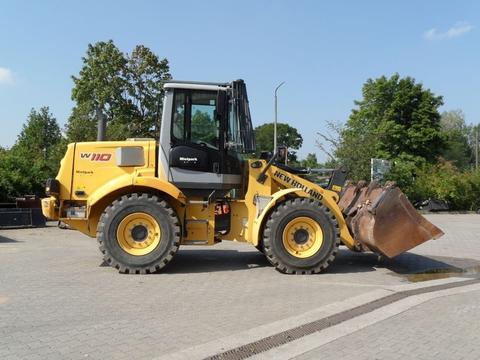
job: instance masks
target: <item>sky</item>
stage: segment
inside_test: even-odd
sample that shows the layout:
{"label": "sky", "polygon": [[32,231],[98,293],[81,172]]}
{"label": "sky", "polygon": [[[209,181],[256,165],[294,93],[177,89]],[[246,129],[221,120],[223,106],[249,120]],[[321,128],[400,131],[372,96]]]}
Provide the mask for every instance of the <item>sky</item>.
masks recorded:
{"label": "sky", "polygon": [[123,52],[129,52],[138,44],[143,44],[160,56],[169,60],[174,79],[225,82],[241,78],[246,80],[254,126],[273,121],[274,113],[274,89],[281,81],[286,83],[278,90],[278,120],[297,128],[305,141],[299,153],[300,158],[313,151],[321,161],[326,159],[315,144],[319,131],[324,132],[328,121],[345,122],[354,106],[354,100],[360,100],[362,84],[368,79],[398,73],[402,76],[411,76],[435,93],[444,97],[442,111],[460,109],[465,113],[467,123],[480,123],[480,2],[476,1],[272,1],[226,1],[141,1],[16,1],[0,0],[0,146],[7,147],[13,145],[31,109],[48,105],[61,126],[65,124],[73,105],[71,98],[72,76],[79,73],[88,44],[112,39]]}

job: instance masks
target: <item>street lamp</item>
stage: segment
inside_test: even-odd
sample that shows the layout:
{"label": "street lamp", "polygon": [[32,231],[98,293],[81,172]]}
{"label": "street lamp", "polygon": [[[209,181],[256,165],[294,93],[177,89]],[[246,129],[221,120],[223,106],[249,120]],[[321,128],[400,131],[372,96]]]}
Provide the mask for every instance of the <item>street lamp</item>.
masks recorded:
{"label": "street lamp", "polygon": [[273,153],[275,154],[277,150],[277,93],[278,89],[286,82],[282,81],[275,89],[274,96],[275,101],[274,118],[274,140]]}
{"label": "street lamp", "polygon": [[478,169],[479,159],[479,129],[480,125],[478,125],[474,128],[475,130],[474,136],[475,144],[474,148],[475,150],[475,167],[476,171]]}

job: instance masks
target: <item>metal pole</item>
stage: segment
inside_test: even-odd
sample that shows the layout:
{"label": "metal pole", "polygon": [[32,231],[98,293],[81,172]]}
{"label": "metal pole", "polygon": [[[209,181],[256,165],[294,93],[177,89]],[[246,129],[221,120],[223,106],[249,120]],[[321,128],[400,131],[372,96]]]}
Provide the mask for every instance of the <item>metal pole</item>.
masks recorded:
{"label": "metal pole", "polygon": [[479,142],[478,135],[479,125],[477,125],[475,133],[475,169],[478,169],[479,146]]}
{"label": "metal pole", "polygon": [[370,173],[371,177],[371,183],[374,179],[373,178],[374,173],[373,172],[373,168],[374,160],[372,157],[370,162],[371,168],[371,172],[370,170],[371,174]]}
{"label": "metal pole", "polygon": [[275,102],[274,108],[275,106],[274,113],[274,141],[273,152],[274,154],[277,150],[277,107],[277,102],[278,104],[277,97],[277,93],[278,89],[286,82],[281,82],[275,89],[275,94],[274,99],[275,97]]}

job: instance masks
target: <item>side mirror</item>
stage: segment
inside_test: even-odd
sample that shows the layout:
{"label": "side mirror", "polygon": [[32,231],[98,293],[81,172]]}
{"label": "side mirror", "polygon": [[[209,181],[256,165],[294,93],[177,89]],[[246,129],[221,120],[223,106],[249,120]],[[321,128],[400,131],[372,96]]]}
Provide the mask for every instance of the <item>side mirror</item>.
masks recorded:
{"label": "side mirror", "polygon": [[219,90],[217,94],[216,105],[216,111],[217,119],[219,120],[224,119],[227,112],[227,100],[226,91],[223,91]]}

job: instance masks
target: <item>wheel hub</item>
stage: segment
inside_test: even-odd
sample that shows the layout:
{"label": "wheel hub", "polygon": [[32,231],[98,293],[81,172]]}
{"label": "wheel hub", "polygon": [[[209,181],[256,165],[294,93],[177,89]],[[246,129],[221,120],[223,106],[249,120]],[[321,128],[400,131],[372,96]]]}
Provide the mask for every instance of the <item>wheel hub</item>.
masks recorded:
{"label": "wheel hub", "polygon": [[148,214],[139,212],[137,213],[132,213],[124,217],[120,222],[117,229],[117,242],[124,251],[131,255],[140,256],[145,255],[153,251],[158,245],[161,239],[161,232],[160,227],[155,218]]}
{"label": "wheel hub", "polygon": [[148,229],[143,225],[135,225],[131,231],[131,235],[134,241],[141,242],[145,240],[145,239],[148,235]]}
{"label": "wheel hub", "polygon": [[283,233],[283,244],[286,251],[291,255],[298,258],[306,258],[315,255],[320,249],[323,243],[323,232],[318,222],[309,217],[298,217],[289,221],[284,228]]}
{"label": "wheel hub", "polygon": [[302,228],[298,229],[294,232],[293,237],[294,241],[299,245],[302,245],[308,242],[309,238],[309,234],[308,231]]}

